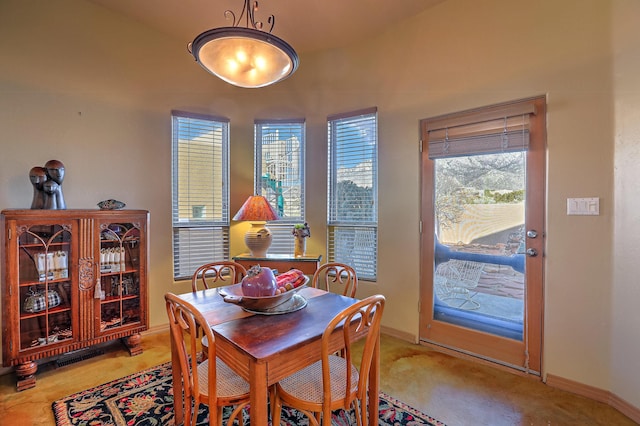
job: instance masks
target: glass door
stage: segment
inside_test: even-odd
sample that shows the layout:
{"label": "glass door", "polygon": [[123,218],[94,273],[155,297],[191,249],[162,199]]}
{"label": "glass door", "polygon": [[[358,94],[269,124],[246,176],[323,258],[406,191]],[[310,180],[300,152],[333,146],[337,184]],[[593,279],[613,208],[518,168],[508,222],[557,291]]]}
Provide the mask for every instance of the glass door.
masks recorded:
{"label": "glass door", "polygon": [[142,315],[142,305],[140,281],[141,270],[140,265],[141,261],[140,256],[141,234],[139,227],[132,223],[126,222],[122,223],[109,223],[100,225],[100,287],[96,289],[97,295],[100,300],[100,322],[99,327],[100,333],[108,333],[113,330],[120,330],[124,327],[132,325],[140,326]]}
{"label": "glass door", "polygon": [[72,237],[70,224],[60,224],[42,225],[20,226],[18,242],[18,266],[20,313],[19,318],[19,350],[23,351],[57,344],[75,338],[72,317],[74,291],[72,285],[70,262],[72,258]]}
{"label": "glass door", "polygon": [[526,157],[524,152],[435,159],[435,183],[434,274],[433,278],[434,300],[434,319],[521,341],[523,337],[525,280],[525,223],[524,204]]}
{"label": "glass door", "polygon": [[542,316],[542,259],[544,214],[544,97],[424,120],[423,137],[428,144],[423,156],[423,237],[421,295],[421,341],[448,350],[478,357],[536,374],[540,371]]}

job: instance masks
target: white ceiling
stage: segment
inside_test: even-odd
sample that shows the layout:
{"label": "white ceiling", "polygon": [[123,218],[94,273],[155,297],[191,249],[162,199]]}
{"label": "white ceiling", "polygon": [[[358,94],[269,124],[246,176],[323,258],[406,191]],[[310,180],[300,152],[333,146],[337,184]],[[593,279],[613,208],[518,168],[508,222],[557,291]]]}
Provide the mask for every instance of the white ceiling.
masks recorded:
{"label": "white ceiling", "polygon": [[[275,26],[272,33],[288,42],[298,53],[342,46],[371,36],[382,31],[388,26],[409,18],[445,0],[260,0],[255,19],[264,23],[264,29],[268,30],[267,18],[271,15],[275,15]],[[192,41],[198,34],[209,29],[233,25],[225,19],[224,10],[232,10],[238,17],[244,5],[243,0],[86,0],[127,16],[187,43]],[[240,26],[246,26],[244,19]]]}

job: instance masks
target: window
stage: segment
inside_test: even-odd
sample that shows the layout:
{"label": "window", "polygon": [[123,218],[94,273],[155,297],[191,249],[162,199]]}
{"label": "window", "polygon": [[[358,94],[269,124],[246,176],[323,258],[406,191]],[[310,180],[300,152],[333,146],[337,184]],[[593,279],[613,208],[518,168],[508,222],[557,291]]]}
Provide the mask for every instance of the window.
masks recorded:
{"label": "window", "polygon": [[221,260],[227,260],[229,256],[229,210],[228,174],[229,160],[228,148],[229,134],[229,121],[226,119],[173,111],[172,116],[172,212],[174,279],[189,278],[197,267],[205,263]]}
{"label": "window", "polygon": [[304,173],[304,132],[304,120],[256,120],[254,125],[255,139],[255,194],[264,195],[278,213],[282,220],[267,223],[273,235],[272,244],[269,249],[269,253],[280,254],[293,254],[294,239],[291,232],[293,224],[304,222],[305,212]]}
{"label": "window", "polygon": [[355,268],[359,278],[375,280],[377,276],[377,116],[377,108],[366,110],[332,116],[328,117],[328,143],[329,147],[328,178],[328,261],[346,263]]}

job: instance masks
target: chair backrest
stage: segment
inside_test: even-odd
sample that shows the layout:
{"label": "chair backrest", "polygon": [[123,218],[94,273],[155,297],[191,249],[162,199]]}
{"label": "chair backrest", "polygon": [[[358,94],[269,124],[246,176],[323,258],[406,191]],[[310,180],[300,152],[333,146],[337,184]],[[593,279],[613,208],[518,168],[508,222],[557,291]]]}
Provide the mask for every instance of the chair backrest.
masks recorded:
{"label": "chair backrest", "polygon": [[[201,379],[198,374],[198,353],[201,349],[199,333],[201,332],[208,338],[207,360],[216,360],[214,336],[207,321],[195,307],[172,293],[166,293],[165,296],[167,313],[169,320],[170,331],[179,363],[179,367],[184,389],[184,398],[187,416],[189,412],[190,405],[195,399],[196,407],[198,402],[215,401],[217,393],[216,368],[216,362],[209,363],[208,370],[208,386],[205,390],[201,385]],[[208,403],[210,411],[217,409],[215,403]],[[185,420],[185,425],[189,422]]]}
{"label": "chair backrest", "polygon": [[440,264],[436,269],[436,275],[443,277],[452,282],[454,286],[471,289],[477,287],[477,285],[481,276],[485,263],[465,260],[452,259]]}
{"label": "chair backrest", "polygon": [[357,291],[358,279],[355,271],[350,265],[334,262],[322,264],[314,274],[311,282],[312,287],[341,294],[345,296],[354,297]]}
{"label": "chair backrest", "polygon": [[205,289],[234,284],[240,282],[247,273],[246,269],[239,263],[231,261],[219,261],[205,264],[196,269],[192,277],[192,292],[197,291],[199,286]]}
{"label": "chair backrest", "polygon": [[[368,379],[375,352],[380,339],[380,327],[385,301],[385,297],[381,295],[373,295],[350,306],[334,317],[325,329],[322,339],[322,366],[324,401],[335,401],[331,394],[331,384],[329,366],[329,357],[339,351],[345,363],[346,379],[343,406],[348,408],[355,398],[363,400],[368,389]],[[365,339],[360,361],[359,375],[356,393],[348,391],[354,388],[354,379],[351,366],[359,364],[353,362],[352,343]],[[336,347],[336,338],[339,334],[338,347]]]}

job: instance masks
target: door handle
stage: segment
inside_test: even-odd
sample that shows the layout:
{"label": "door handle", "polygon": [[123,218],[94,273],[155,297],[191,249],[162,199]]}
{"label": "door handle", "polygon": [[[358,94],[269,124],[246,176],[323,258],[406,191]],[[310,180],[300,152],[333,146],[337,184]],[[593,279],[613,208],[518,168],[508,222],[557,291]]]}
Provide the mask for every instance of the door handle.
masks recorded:
{"label": "door handle", "polygon": [[528,248],[526,251],[526,254],[531,257],[536,257],[538,255],[538,251],[536,249],[532,248]]}
{"label": "door handle", "polygon": [[526,234],[528,238],[534,239],[535,238],[539,235],[538,234],[536,230],[528,230]]}

